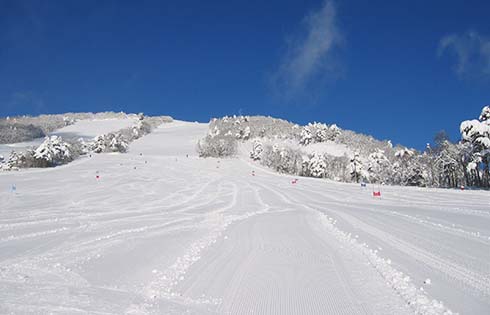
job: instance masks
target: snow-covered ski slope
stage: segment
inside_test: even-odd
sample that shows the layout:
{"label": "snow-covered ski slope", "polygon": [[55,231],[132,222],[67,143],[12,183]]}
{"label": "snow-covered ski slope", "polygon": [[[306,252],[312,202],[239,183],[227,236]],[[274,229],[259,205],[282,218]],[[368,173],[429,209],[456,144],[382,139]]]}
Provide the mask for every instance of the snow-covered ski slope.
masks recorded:
{"label": "snow-covered ski slope", "polygon": [[54,169],[30,170],[0,174],[0,314],[343,314],[436,314],[450,311],[465,314],[490,314],[490,193],[483,191],[463,191],[394,187],[381,187],[382,198],[373,199],[371,186],[364,189],[357,185],[303,178],[292,184],[293,177],[275,174],[243,159],[199,159],[195,153],[195,142],[207,132],[207,125],[181,122],[164,124],[152,133],[132,143],[128,154],[108,154],[94,155]]}

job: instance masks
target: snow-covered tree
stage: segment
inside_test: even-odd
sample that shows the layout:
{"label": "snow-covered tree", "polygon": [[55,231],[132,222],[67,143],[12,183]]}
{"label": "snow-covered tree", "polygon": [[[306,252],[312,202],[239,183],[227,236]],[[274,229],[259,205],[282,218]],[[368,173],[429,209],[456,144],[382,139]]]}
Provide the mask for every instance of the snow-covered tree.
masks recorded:
{"label": "snow-covered tree", "polygon": [[446,140],[440,144],[439,151],[435,158],[435,164],[438,176],[438,182],[439,186],[448,187],[457,187],[463,184],[464,172],[462,161],[461,150],[460,146],[453,144]]}
{"label": "snow-covered tree", "polygon": [[469,155],[465,157],[467,163],[468,177],[470,184],[487,187],[490,187],[490,174],[489,170],[490,156],[490,120],[488,119],[490,115],[490,110],[489,106],[484,106],[480,115],[480,120],[466,120],[461,123],[460,128],[463,143],[468,143],[470,147]]}
{"label": "snow-covered tree", "polygon": [[480,115],[479,118],[480,121],[486,123],[486,124],[490,124],[490,105],[488,105],[483,107]]}
{"label": "snow-covered tree", "polygon": [[395,151],[395,161],[392,168],[393,174],[393,183],[398,185],[409,186],[427,186],[428,182],[428,173],[425,165],[422,158],[416,151],[407,148],[403,148]]}
{"label": "snow-covered tree", "polygon": [[369,174],[369,178],[371,182],[376,183],[385,183],[389,182],[391,175],[391,164],[390,162],[384,153],[384,151],[376,148],[376,151],[370,154],[368,158],[368,168],[367,170]]}
{"label": "snow-covered tree", "polygon": [[281,173],[292,174],[299,174],[302,168],[302,164],[303,160],[301,153],[288,147],[280,147],[276,145],[267,145],[264,149],[261,160],[262,164],[275,170]]}
{"label": "snow-covered tree", "polygon": [[234,137],[228,136],[215,135],[213,136],[209,135],[205,138],[200,140],[197,145],[197,149],[199,156],[204,157],[227,157],[235,155],[237,150],[237,142]]}
{"label": "snow-covered tree", "polygon": [[335,124],[331,124],[329,128],[330,133],[329,134],[329,140],[334,140],[342,133],[340,128]]}
{"label": "snow-covered tree", "polygon": [[360,182],[361,180],[365,180],[369,178],[368,172],[364,171],[364,167],[360,157],[359,153],[355,153],[353,157],[351,158],[349,166],[349,171],[351,176],[351,180],[356,182]]}
{"label": "snow-covered tree", "polygon": [[244,130],[242,138],[243,140],[247,140],[249,139],[251,134],[251,130],[249,126],[246,126]]}
{"label": "snow-covered tree", "polygon": [[329,140],[329,131],[330,131],[327,125],[322,123],[316,123],[316,121],[313,125],[309,125],[313,128],[314,134],[314,141],[317,142],[324,142],[328,140]]}
{"label": "snow-covered tree", "polygon": [[301,131],[299,137],[299,143],[303,145],[307,145],[311,143],[318,142],[323,142],[336,140],[337,136],[341,134],[340,128],[339,128],[334,124],[330,126],[330,127],[323,123],[314,122],[307,125],[301,128]]}
{"label": "snow-covered tree", "polygon": [[311,143],[312,143],[313,139],[312,133],[309,126],[306,126],[301,129],[301,130],[299,143],[303,145],[307,145]]}
{"label": "snow-covered tree", "polygon": [[259,139],[255,139],[253,142],[252,146],[252,150],[250,153],[250,158],[253,160],[260,160],[263,150],[263,146],[260,140]]}
{"label": "snow-covered tree", "polygon": [[19,153],[15,151],[11,151],[11,152],[7,160],[4,160],[0,165],[0,170],[7,171],[15,170],[19,170],[19,168],[25,167],[26,162],[26,158],[24,154],[23,153]]}
{"label": "snow-covered tree", "polygon": [[251,130],[249,126],[247,126],[243,129],[240,129],[236,135],[235,137],[238,139],[244,140],[248,140],[250,138]]}
{"label": "snow-covered tree", "polygon": [[37,167],[48,167],[55,166],[67,163],[73,160],[72,155],[70,150],[71,146],[66,142],[64,142],[62,138],[58,136],[52,136],[50,137],[46,137],[44,141],[34,152],[33,157],[36,161]]}
{"label": "snow-covered tree", "polygon": [[314,152],[307,161],[307,169],[308,175],[314,177],[318,178],[322,178],[326,177],[327,173],[327,165],[323,155],[316,152]]}
{"label": "snow-covered tree", "polygon": [[125,136],[120,132],[116,133],[110,133],[102,135],[97,136],[92,143],[91,149],[94,153],[113,152],[117,152],[124,153],[128,150],[129,142],[126,138],[131,136]]}
{"label": "snow-covered tree", "polygon": [[93,141],[92,144],[91,150],[95,153],[101,153],[106,151],[106,145],[107,145],[105,136],[103,135],[98,135],[100,136],[96,136]]}
{"label": "snow-covered tree", "polygon": [[122,135],[118,133],[114,134],[110,133],[109,136],[110,141],[109,143],[109,147],[112,152],[118,152],[125,153],[127,150],[129,145]]}

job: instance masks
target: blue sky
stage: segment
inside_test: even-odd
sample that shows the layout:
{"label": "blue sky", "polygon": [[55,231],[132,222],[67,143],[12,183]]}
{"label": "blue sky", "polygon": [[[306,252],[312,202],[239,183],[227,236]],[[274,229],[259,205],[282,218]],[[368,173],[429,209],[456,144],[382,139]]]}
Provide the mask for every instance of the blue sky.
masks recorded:
{"label": "blue sky", "polygon": [[459,139],[459,123],[463,120],[477,117],[482,107],[490,103],[490,1],[370,1],[352,0],[320,1],[254,1],[42,1],[0,0],[0,116],[30,114],[109,110],[170,115],[178,119],[208,121],[211,117],[238,114],[259,114],[280,117],[302,124],[312,121],[321,121],[421,149],[438,130],[445,129],[454,141]]}

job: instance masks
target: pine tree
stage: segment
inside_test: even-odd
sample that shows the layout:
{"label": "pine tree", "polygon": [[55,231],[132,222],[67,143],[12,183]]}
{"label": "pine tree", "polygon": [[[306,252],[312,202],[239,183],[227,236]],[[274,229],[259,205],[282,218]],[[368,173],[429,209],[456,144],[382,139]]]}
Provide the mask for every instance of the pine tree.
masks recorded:
{"label": "pine tree", "polygon": [[460,130],[462,137],[462,143],[470,143],[470,152],[469,156],[465,156],[467,163],[468,176],[471,184],[476,184],[477,186],[490,187],[490,181],[489,165],[490,161],[490,120],[488,119],[490,116],[490,106],[485,106],[482,110],[479,119],[481,120],[467,120],[462,122],[460,126]]}
{"label": "pine tree", "polygon": [[252,145],[252,150],[250,153],[250,158],[253,160],[260,160],[263,150],[263,146],[259,139],[255,139]]}
{"label": "pine tree", "polygon": [[361,161],[359,153],[355,153],[353,157],[351,158],[349,166],[349,169],[352,181],[359,182],[364,179],[367,179],[368,176],[364,169],[362,161]]}
{"label": "pine tree", "polygon": [[44,141],[34,152],[33,156],[37,163],[34,167],[48,167],[55,166],[67,163],[72,160],[72,155],[70,149],[71,145],[63,141],[61,137],[55,136],[46,137]]}
{"label": "pine tree", "polygon": [[313,139],[312,133],[309,126],[306,126],[302,128],[300,135],[300,144],[305,145],[312,143]]}
{"label": "pine tree", "polygon": [[320,154],[316,152],[311,155],[311,156],[307,163],[308,172],[309,176],[310,176],[318,178],[322,178],[326,177],[327,173],[327,165],[323,155]]}
{"label": "pine tree", "polygon": [[391,164],[385,155],[383,150],[377,148],[376,151],[370,154],[368,160],[369,158],[368,168],[369,178],[371,182],[376,183],[385,183],[389,181],[390,174],[389,172],[391,168]]}

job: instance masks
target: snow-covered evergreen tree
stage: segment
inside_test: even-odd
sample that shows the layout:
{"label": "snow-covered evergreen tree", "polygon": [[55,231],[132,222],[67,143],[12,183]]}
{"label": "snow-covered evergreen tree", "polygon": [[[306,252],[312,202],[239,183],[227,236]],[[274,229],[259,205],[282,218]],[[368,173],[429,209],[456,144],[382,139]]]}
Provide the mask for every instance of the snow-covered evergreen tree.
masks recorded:
{"label": "snow-covered evergreen tree", "polygon": [[109,143],[109,147],[112,152],[118,152],[125,153],[127,150],[129,145],[122,135],[118,133],[114,134],[110,133],[109,136],[110,141]]}
{"label": "snow-covered evergreen tree", "polygon": [[396,151],[395,156],[395,162],[392,169],[393,173],[393,183],[398,185],[409,186],[427,186],[428,182],[428,172],[426,166],[423,162],[423,158],[415,151],[407,148],[403,148]]}
{"label": "snow-covered evergreen tree", "polygon": [[315,123],[310,123],[302,128],[299,137],[299,143],[303,145],[308,145],[308,144],[317,142],[318,143],[335,140],[341,133],[340,129],[334,124],[330,126],[330,127],[323,123],[313,122]]}
{"label": "snow-covered evergreen tree", "polygon": [[197,145],[197,149],[199,156],[204,157],[227,157],[235,155],[237,150],[237,142],[235,138],[230,136],[220,135],[219,134],[213,136],[209,135],[205,138],[200,140]]}
{"label": "snow-covered evergreen tree", "polygon": [[24,154],[23,153],[19,153],[15,151],[11,151],[11,152],[7,160],[4,160],[0,165],[0,170],[6,171],[17,170],[20,168],[24,167],[26,163],[26,158]]}
{"label": "snow-covered evergreen tree", "polygon": [[55,166],[63,164],[70,162],[73,158],[70,149],[71,145],[63,141],[61,137],[57,136],[52,136],[50,137],[46,137],[44,141],[34,152],[33,157],[36,161],[37,167],[48,167]]}
{"label": "snow-covered evergreen tree", "polygon": [[253,160],[260,160],[263,150],[263,146],[260,140],[259,139],[255,139],[253,142],[252,146],[252,150],[250,153],[250,158]]}
{"label": "snow-covered evergreen tree", "polygon": [[104,135],[100,135],[96,137],[95,137],[92,143],[92,145],[91,150],[95,153],[101,153],[106,151],[106,139]]}
{"label": "snow-covered evergreen tree", "polygon": [[364,169],[364,167],[360,157],[359,153],[355,153],[353,157],[351,158],[349,166],[349,171],[351,176],[351,180],[357,182],[368,179],[369,175],[368,174]]}
{"label": "snow-covered evergreen tree", "polygon": [[274,146],[269,145],[265,146],[264,151],[261,158],[262,164],[275,170],[281,173],[292,174],[300,174],[302,167],[303,158],[300,152],[287,147],[280,147],[275,144]]}
{"label": "snow-covered evergreen tree", "polygon": [[470,146],[469,156],[465,157],[467,163],[468,177],[470,184],[479,186],[490,187],[490,173],[489,169],[490,157],[490,121],[488,118],[490,114],[490,110],[489,106],[484,106],[480,115],[480,120],[466,120],[461,123],[460,128],[463,143],[468,143]]}
{"label": "snow-covered evergreen tree", "polygon": [[481,115],[480,113],[479,119],[481,122],[485,122],[486,124],[490,124],[490,105],[489,105],[482,107]]}
{"label": "snow-covered evergreen tree", "polygon": [[390,181],[391,174],[390,169],[391,171],[391,163],[385,155],[383,150],[376,149],[376,151],[370,154],[368,158],[368,167],[367,172],[368,170],[370,182],[377,183],[386,183]]}
{"label": "snow-covered evergreen tree", "polygon": [[313,139],[312,133],[309,126],[306,126],[301,129],[301,130],[299,143],[303,145],[307,145],[311,143],[312,143]]}
{"label": "snow-covered evergreen tree", "polygon": [[243,140],[247,140],[249,139],[251,134],[251,130],[249,126],[246,126],[244,130],[242,138]]}
{"label": "snow-covered evergreen tree", "polygon": [[436,156],[435,164],[438,176],[438,182],[439,186],[446,187],[456,187],[460,186],[464,184],[463,180],[464,176],[464,170],[462,162],[461,149],[459,145],[453,144],[446,140],[440,144],[439,152]]}
{"label": "snow-covered evergreen tree", "polygon": [[327,165],[323,155],[316,152],[311,155],[311,156],[307,162],[307,171],[309,175],[310,176],[318,178],[322,178],[326,177],[327,173]]}
{"label": "snow-covered evergreen tree", "polygon": [[335,124],[330,125],[329,130],[329,132],[330,130],[328,140],[332,140],[332,141],[336,139],[342,133],[340,128]]}
{"label": "snow-covered evergreen tree", "polygon": [[243,129],[240,129],[236,135],[234,136],[238,139],[244,140],[248,140],[250,138],[251,130],[249,126],[247,126]]}

